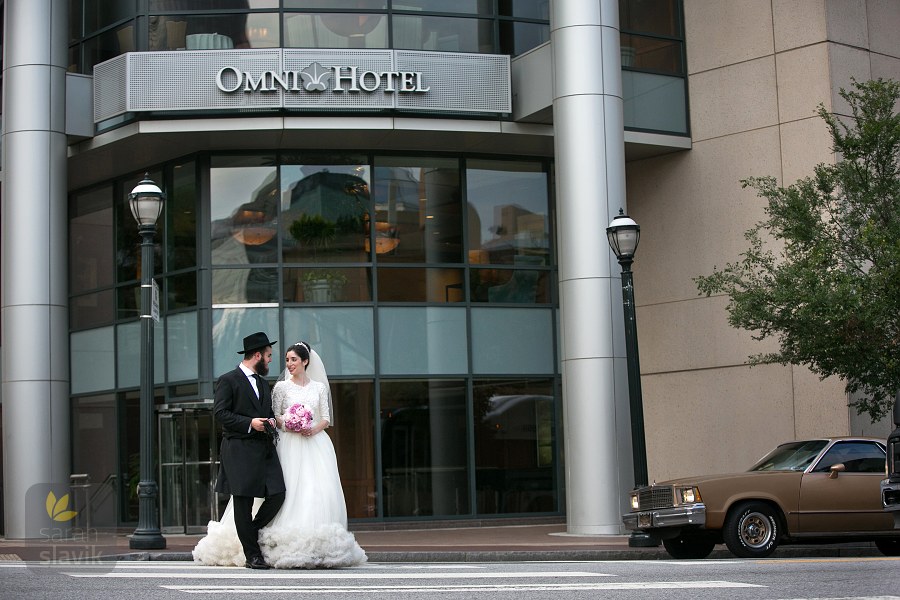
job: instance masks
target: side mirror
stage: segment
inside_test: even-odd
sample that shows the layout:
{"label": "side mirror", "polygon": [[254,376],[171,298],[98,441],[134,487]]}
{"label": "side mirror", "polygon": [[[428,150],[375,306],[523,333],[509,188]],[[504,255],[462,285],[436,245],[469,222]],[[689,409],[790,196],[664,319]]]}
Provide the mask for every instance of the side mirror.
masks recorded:
{"label": "side mirror", "polygon": [[838,463],[830,467],[830,472],[828,476],[829,479],[836,479],[839,473],[844,471],[847,469],[843,463]]}

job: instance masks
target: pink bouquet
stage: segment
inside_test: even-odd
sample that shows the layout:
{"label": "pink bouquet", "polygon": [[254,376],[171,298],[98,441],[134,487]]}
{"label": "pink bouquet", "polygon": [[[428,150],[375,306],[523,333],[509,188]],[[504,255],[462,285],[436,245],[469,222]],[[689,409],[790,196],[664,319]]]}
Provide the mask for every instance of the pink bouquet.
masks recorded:
{"label": "pink bouquet", "polygon": [[298,432],[311,428],[313,425],[313,416],[311,411],[304,405],[299,403],[291,406],[283,416],[284,426],[287,430]]}

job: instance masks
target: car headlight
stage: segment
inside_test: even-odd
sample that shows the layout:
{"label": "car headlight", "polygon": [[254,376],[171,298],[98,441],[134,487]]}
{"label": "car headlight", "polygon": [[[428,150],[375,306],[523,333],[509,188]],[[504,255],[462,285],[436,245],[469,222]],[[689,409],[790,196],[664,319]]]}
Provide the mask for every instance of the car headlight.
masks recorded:
{"label": "car headlight", "polygon": [[637,493],[630,493],[630,503],[632,511],[638,511],[640,508],[640,504],[639,497]]}
{"label": "car headlight", "polygon": [[701,501],[699,491],[696,487],[684,487],[676,489],[676,497],[679,501],[680,504],[693,504]]}

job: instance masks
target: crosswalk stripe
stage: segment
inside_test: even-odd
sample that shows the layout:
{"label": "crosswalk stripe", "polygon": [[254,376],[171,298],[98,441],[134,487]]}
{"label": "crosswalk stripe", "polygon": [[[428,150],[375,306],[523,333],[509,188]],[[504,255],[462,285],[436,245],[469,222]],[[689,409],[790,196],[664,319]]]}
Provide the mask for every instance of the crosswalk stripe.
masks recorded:
{"label": "crosswalk stripe", "polygon": [[307,594],[368,593],[412,593],[513,591],[513,592],[536,591],[586,591],[658,589],[756,588],[765,586],[752,584],[721,581],[694,581],[690,582],[672,581],[673,582],[591,583],[557,583],[491,584],[481,585],[463,584],[459,585],[381,586],[310,586],[306,587],[290,586],[194,586],[164,585],[163,588],[184,593],[200,594],[293,593]]}
{"label": "crosswalk stripe", "polygon": [[513,572],[493,573],[478,572],[461,574],[457,573],[372,573],[333,571],[326,572],[310,571],[250,571],[235,568],[230,570],[212,571],[207,572],[201,571],[181,572],[177,571],[137,572],[100,571],[96,572],[66,572],[62,574],[76,578],[162,578],[221,579],[288,579],[296,581],[305,580],[325,580],[426,579],[457,579],[461,577],[472,579],[479,578],[518,579],[554,577],[559,578],[594,577],[609,577],[613,575],[587,572],[557,572],[517,573]]}

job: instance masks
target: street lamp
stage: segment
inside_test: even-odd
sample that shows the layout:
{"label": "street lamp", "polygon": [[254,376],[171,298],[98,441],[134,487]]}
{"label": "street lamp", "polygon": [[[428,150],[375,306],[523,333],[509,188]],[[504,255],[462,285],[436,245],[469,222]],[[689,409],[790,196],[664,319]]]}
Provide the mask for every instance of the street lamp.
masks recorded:
{"label": "street lamp", "polygon": [[[629,400],[631,419],[631,430],[635,487],[647,485],[648,476],[639,359],[635,307],[633,289],[633,275],[631,267],[640,237],[640,226],[620,209],[619,214],[610,223],[606,231],[609,243],[617,258],[622,270],[621,279],[623,297]],[[629,541],[629,546],[659,546],[659,541],[645,533],[633,532]]]}
{"label": "street lamp", "polygon": [[166,541],[160,532],[157,507],[158,497],[158,487],[153,475],[154,453],[153,423],[154,415],[154,368],[153,329],[156,316],[152,308],[153,301],[154,241],[157,221],[163,209],[165,195],[146,173],[144,177],[128,196],[131,212],[137,222],[141,239],[141,362],[140,413],[140,480],[138,485],[139,507],[138,525],[130,539],[130,549],[166,549]]}

